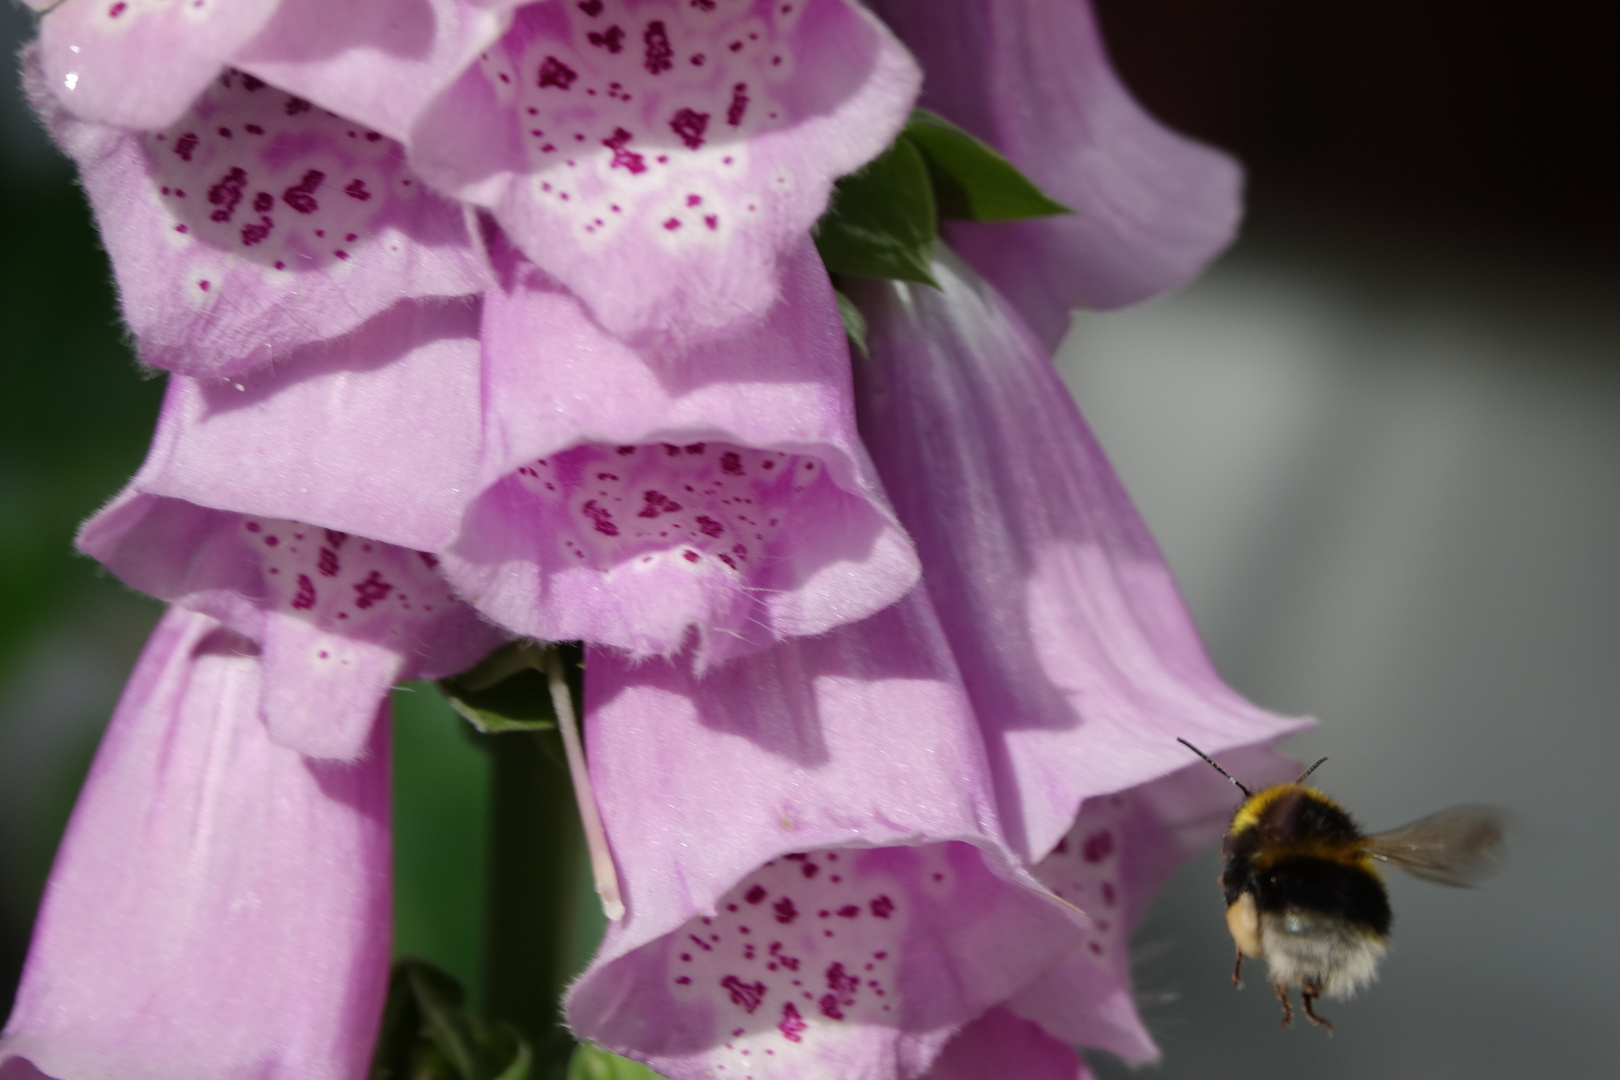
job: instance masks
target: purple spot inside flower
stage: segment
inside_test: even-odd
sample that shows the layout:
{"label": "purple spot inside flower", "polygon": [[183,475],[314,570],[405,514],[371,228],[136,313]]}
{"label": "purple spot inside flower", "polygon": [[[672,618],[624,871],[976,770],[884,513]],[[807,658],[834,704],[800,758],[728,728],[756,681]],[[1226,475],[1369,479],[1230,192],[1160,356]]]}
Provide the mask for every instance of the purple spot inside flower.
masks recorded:
{"label": "purple spot inside flower", "polygon": [[1086,863],[1099,863],[1113,852],[1113,838],[1111,832],[1107,830],[1101,830],[1087,837],[1083,844],[1082,857]]}
{"label": "purple spot inside flower", "polygon": [[356,607],[366,609],[385,598],[392,590],[393,586],[381,578],[379,571],[373,569],[367,578],[353,586],[357,596]]}
{"label": "purple spot inside flower", "polygon": [[764,900],[767,895],[767,891],[762,885],[754,884],[743,897],[748,903],[756,905]]}
{"label": "purple spot inside flower", "polygon": [[798,912],[790,897],[782,897],[773,906],[773,911],[777,922],[784,925],[791,924],[798,916]]}
{"label": "purple spot inside flower", "polygon": [[230,221],[243,196],[243,190],[247,180],[246,172],[239,167],[233,167],[208,191],[208,202],[217,208],[210,215],[211,220],[222,223]]}
{"label": "purple spot inside flower", "polygon": [[785,1002],[783,1008],[782,1019],[778,1026],[779,1030],[786,1039],[796,1043],[802,1041],[802,1033],[808,1026],[792,1002]]}
{"label": "purple spot inside flower", "polygon": [[747,91],[747,83],[740,82],[734,84],[731,99],[727,111],[727,123],[734,128],[740,126],[744,118],[750,100]]}
{"label": "purple spot inside flower", "polygon": [[[880,895],[870,902],[870,911],[874,917],[886,919],[890,917],[895,908],[894,902],[885,895]],[[875,954],[877,959],[883,959],[884,953]]]}
{"label": "purple spot inside flower", "polygon": [[611,54],[617,55],[622,52],[625,33],[619,25],[614,25],[604,32],[598,32],[592,31],[587,34],[587,39],[590,44],[605,49]]}
{"label": "purple spot inside flower", "polygon": [[670,127],[681,140],[688,149],[697,150],[703,145],[709,114],[697,112],[689,107],[684,107],[678,111],[670,122]]}
{"label": "purple spot inside flower", "polygon": [[615,130],[610,138],[603,140],[603,145],[615,152],[609,168],[623,168],[637,176],[646,170],[645,159],[641,154],[628,150],[627,145],[633,137],[632,133],[619,126]]}
{"label": "purple spot inside flower", "polygon": [[296,610],[311,610],[315,605],[317,596],[314,584],[308,575],[300,574],[298,580],[298,590],[291,604],[292,608]]}
{"label": "purple spot inside flower", "polygon": [[283,201],[300,214],[311,214],[320,207],[313,195],[325,179],[325,173],[312,169],[305,172],[298,184],[291,186],[284,191],[282,197]]}
{"label": "purple spot inside flower", "polygon": [[673,51],[670,44],[664,22],[660,20],[654,20],[648,24],[643,36],[645,51],[643,66],[651,74],[656,75],[668,70],[673,66]]}
{"label": "purple spot inside flower", "polygon": [[551,87],[567,91],[577,78],[577,73],[554,56],[547,56],[541,66],[538,77],[538,85],[541,89]]}
{"label": "purple spot inside flower", "polygon": [[367,189],[363,179],[355,178],[342,190],[350,197],[362,202],[369,201],[372,197],[372,193]]}
{"label": "purple spot inside flower", "polygon": [[592,519],[596,531],[607,536],[619,536],[619,529],[613,521],[611,512],[598,504],[595,500],[590,500],[583,505],[582,509],[586,516]]}
{"label": "purple spot inside flower", "polygon": [[766,993],[766,986],[761,982],[745,983],[737,976],[733,974],[722,979],[720,985],[729,991],[732,1003],[743,1007],[750,1015],[756,1010]]}

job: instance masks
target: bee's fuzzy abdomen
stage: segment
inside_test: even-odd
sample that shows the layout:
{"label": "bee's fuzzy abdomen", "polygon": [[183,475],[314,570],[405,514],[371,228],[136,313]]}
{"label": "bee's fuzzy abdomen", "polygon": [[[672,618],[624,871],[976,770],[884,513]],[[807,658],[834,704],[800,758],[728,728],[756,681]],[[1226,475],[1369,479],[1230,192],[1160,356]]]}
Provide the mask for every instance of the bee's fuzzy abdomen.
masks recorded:
{"label": "bee's fuzzy abdomen", "polygon": [[1392,914],[1385,889],[1375,873],[1352,863],[1310,856],[1297,856],[1281,859],[1251,877],[1258,912],[1280,914],[1291,908],[1352,923],[1380,937],[1388,937],[1392,923]]}

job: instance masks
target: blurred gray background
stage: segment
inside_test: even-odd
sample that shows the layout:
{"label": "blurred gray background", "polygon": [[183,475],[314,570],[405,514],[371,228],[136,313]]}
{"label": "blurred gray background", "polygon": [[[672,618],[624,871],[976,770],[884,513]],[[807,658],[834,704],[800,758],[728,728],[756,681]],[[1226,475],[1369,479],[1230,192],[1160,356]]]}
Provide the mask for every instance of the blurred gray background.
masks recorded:
{"label": "blurred gray background", "polygon": [[[1146,1015],[1168,1056],[1151,1074],[1178,1077],[1607,1078],[1620,1075],[1620,1008],[1610,984],[1620,967],[1620,696],[1614,685],[1620,646],[1620,222],[1620,103],[1614,7],[1576,0],[1492,9],[1458,0],[1099,0],[1100,13],[1125,79],[1159,116],[1239,154],[1251,169],[1250,223],[1242,242],[1197,285],[1127,312],[1079,315],[1060,360],[1082,405],[1164,547],[1222,672],[1256,702],[1323,721],[1291,746],[1301,757],[1332,756],[1317,778],[1371,828],[1391,827],[1452,802],[1500,801],[1517,814],[1511,859],[1499,879],[1470,893],[1393,879],[1397,943],[1380,983],[1358,1000],[1325,1007],[1339,1034],[1277,1029],[1277,1009],[1258,971],[1235,993],[1212,853],[1190,865],[1165,892],[1137,937],[1137,977]],[[66,166],[33,127],[7,75],[0,110],[0,1012],[6,1008],[51,852],[106,715],[158,610],[70,552],[73,526],[115,491],[142,456],[162,386],[137,374],[121,338],[105,265]],[[477,983],[477,944],[465,916],[477,907],[488,770],[428,694],[402,693],[398,730],[399,942]],[[8,54],[29,35],[32,15],[0,2],[0,37]],[[1116,1062],[1094,1062],[1105,1079],[1128,1074]]]}

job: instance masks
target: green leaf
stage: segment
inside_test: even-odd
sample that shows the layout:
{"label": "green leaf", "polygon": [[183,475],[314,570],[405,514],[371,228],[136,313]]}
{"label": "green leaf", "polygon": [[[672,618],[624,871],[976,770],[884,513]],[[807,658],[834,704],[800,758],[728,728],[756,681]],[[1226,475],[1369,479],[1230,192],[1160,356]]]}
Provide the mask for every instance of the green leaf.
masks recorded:
{"label": "green leaf", "polygon": [[865,317],[853,300],[840,290],[835,289],[835,296],[847,334],[852,344],[862,357],[869,356],[866,339],[867,325]]}
{"label": "green leaf", "polygon": [[463,990],[456,980],[440,968],[419,959],[407,958],[398,961],[391,977],[382,1025],[368,1080],[530,1080],[534,1054],[518,1032],[508,1023],[487,1024],[465,1011]]}
{"label": "green leaf", "polygon": [[507,1064],[497,1072],[489,1072],[490,1080],[529,1080],[534,1063],[534,1056],[528,1044],[513,1026],[500,1021],[494,1026],[486,1059],[496,1063],[497,1068],[502,1061]]}
{"label": "green leaf", "polygon": [[660,1080],[659,1076],[646,1066],[614,1054],[589,1043],[582,1042],[576,1049],[569,1065],[566,1080]]}
{"label": "green leaf", "polygon": [[580,673],[582,651],[576,643],[541,644],[526,640],[509,643],[495,650],[469,670],[439,681],[439,688],[456,711],[486,735],[518,731],[553,731],[557,725],[547,678],[543,670],[545,651],[549,648],[561,649],[578,713],[581,698]]}
{"label": "green leaf", "polygon": [[940,217],[987,222],[1001,222],[1074,212],[1049,197],[991,147],[931,111],[915,109],[900,139],[917,147],[925,161]]}
{"label": "green leaf", "polygon": [[928,269],[937,233],[936,211],[926,163],[917,147],[903,138],[859,171],[837,180],[829,209],[818,222],[815,232],[816,246],[830,272],[935,284]]}

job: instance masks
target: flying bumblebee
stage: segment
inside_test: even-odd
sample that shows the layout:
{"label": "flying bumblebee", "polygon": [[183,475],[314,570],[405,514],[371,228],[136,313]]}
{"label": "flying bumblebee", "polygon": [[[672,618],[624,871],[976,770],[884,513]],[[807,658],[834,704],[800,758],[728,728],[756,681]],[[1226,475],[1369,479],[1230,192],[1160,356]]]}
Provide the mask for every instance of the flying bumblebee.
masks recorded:
{"label": "flying bumblebee", "polygon": [[1304,781],[1328,759],[1322,757],[1295,781],[1253,792],[1191,743],[1178,739],[1241,790],[1244,797],[1223,839],[1220,883],[1227,906],[1226,922],[1238,949],[1232,982],[1239,986],[1243,959],[1264,959],[1287,1027],[1294,1017],[1288,989],[1297,986],[1308,1020],[1332,1032],[1332,1024],[1314,1012],[1318,997],[1345,998],[1373,980],[1378,963],[1387,950],[1392,914],[1376,862],[1390,863],[1419,878],[1456,887],[1476,885],[1497,867],[1505,821],[1500,809],[1481,805],[1456,806],[1389,832],[1364,836],[1346,810]]}

